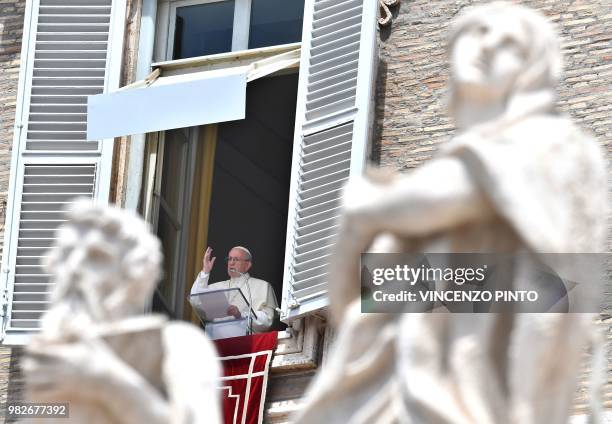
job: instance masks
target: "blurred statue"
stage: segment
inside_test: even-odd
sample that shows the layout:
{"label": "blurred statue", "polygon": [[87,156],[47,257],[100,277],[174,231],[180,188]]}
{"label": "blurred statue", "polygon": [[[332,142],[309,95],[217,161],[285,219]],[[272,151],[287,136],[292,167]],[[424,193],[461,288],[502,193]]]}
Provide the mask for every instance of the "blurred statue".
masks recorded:
{"label": "blurred statue", "polygon": [[567,423],[574,395],[578,364],[591,330],[593,314],[497,314],[364,314],[360,313],[359,254],[365,252],[444,252],[564,253],[602,252],[606,225],[606,175],[601,153],[595,142],[554,110],[555,86],[561,74],[561,58],[556,35],[543,16],[522,6],[495,3],[472,9],[453,22],[449,45],[451,88],[450,109],[459,132],[438,157],[406,175],[384,176],[380,174],[351,180],[343,193],[344,210],[330,275],[330,313],[338,334],[328,362],[308,392],[305,407],[298,417],[298,423],[496,423],[546,424]]}
{"label": "blurred statue", "polygon": [[84,201],[75,204],[68,212],[68,222],[59,228],[57,245],[52,251],[45,264],[55,286],[50,310],[43,317],[41,332],[33,337],[27,348],[23,363],[29,402],[65,402],[69,404],[69,420],[58,418],[57,422],[97,423],[217,423],[221,421],[220,402],[216,387],[220,372],[214,348],[203,332],[190,324],[182,322],[169,322],[162,316],[142,315],[159,278],[162,257],[159,242],[149,231],[145,223],[136,215],[117,208],[93,205]]}

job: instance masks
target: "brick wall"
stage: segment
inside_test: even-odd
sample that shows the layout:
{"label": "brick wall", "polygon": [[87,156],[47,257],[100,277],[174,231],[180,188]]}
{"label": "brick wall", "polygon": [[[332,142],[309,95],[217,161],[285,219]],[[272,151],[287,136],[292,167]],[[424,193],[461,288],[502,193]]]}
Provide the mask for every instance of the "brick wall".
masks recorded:
{"label": "brick wall", "polygon": [[[385,166],[400,170],[408,170],[428,160],[436,151],[439,145],[453,136],[454,125],[445,112],[448,76],[448,62],[445,56],[446,37],[449,23],[465,6],[484,2],[461,0],[403,0],[395,10],[392,26],[381,31],[379,71],[377,85],[375,136],[372,160]],[[608,154],[612,148],[612,98],[610,87],[612,83],[612,14],[609,2],[597,0],[585,1],[562,1],[528,0],[519,2],[541,11],[555,23],[561,36],[565,63],[564,77],[559,87],[559,106],[562,111],[569,113],[575,122],[588,132],[594,135]],[[608,363],[612,357],[611,345],[612,331],[612,284],[608,284],[603,301],[600,328],[607,333]],[[575,413],[587,411],[589,368],[585,365],[577,395]],[[607,408],[612,408],[612,384],[607,384],[605,402]],[[612,247],[612,231],[609,231],[608,250]],[[612,380],[612,366],[608,365],[608,377]]]}
{"label": "brick wall", "polygon": [[[434,2],[427,0],[402,0],[400,6],[393,11],[395,16],[391,28],[381,30],[380,57],[376,105],[376,136],[372,158],[382,165],[401,170],[415,167],[432,156],[440,144],[453,136],[454,127],[445,110],[448,76],[448,64],[445,54],[446,36],[449,23],[465,6],[484,2],[461,0],[441,0]],[[533,0],[519,2],[541,11],[555,23],[562,38],[562,45],[565,58],[565,76],[559,88],[561,110],[569,113],[578,125],[595,135],[602,146],[609,150],[612,137],[612,97],[610,88],[612,76],[612,15],[609,2],[596,0],[586,1]],[[609,245],[612,246],[612,231]]]}

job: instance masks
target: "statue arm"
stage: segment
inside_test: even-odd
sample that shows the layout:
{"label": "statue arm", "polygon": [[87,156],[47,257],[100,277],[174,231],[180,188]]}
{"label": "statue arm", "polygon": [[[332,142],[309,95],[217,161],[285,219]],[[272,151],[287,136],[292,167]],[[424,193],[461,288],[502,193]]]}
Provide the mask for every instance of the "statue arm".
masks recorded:
{"label": "statue arm", "polygon": [[83,339],[77,342],[60,344],[30,345],[22,362],[28,384],[29,400],[37,402],[55,402],[65,399],[78,399],[91,400],[92,404],[102,405],[118,423],[181,424],[216,424],[221,422],[222,414],[218,388],[221,371],[213,345],[198,328],[186,323],[179,322],[168,324],[162,332],[163,353],[163,378],[167,395],[162,394],[141,375],[111,351],[103,341],[98,339]]}
{"label": "statue arm", "polygon": [[100,392],[104,392],[109,399],[107,404],[114,412],[115,416],[121,417],[122,422],[128,423],[141,422],[165,424],[169,423],[171,419],[171,410],[166,400],[162,395],[137,373],[128,367],[121,371],[117,368],[106,377],[106,384],[102,384]]}
{"label": "statue arm", "polygon": [[163,396],[139,374],[116,356],[101,340],[86,339],[79,342],[44,346],[30,345],[23,361],[24,372],[27,377],[30,396],[34,401],[47,402],[74,398],[93,399],[107,408],[120,423],[145,422],[155,424],[169,423],[171,412]]}
{"label": "statue arm", "polygon": [[423,236],[448,229],[466,223],[481,220],[493,213],[492,207],[471,178],[464,164],[456,158],[449,157],[435,160],[412,172],[385,184],[376,184],[365,178],[354,179],[347,185],[344,195],[344,218],[348,228],[364,228],[370,237],[382,232],[391,232],[400,236]]}
{"label": "statue arm", "polygon": [[345,189],[343,199],[344,211],[339,223],[338,237],[334,247],[334,254],[340,258],[332,262],[330,277],[329,293],[332,304],[337,305],[332,310],[332,318],[336,325],[340,323],[346,307],[352,300],[359,298],[361,288],[353,282],[359,281],[360,253],[365,252],[378,234],[387,233],[406,238],[427,236],[459,225],[484,219],[493,213],[493,209],[473,181],[463,163],[454,158],[440,158],[412,172],[385,183],[376,183],[365,177],[359,177],[351,180]]}

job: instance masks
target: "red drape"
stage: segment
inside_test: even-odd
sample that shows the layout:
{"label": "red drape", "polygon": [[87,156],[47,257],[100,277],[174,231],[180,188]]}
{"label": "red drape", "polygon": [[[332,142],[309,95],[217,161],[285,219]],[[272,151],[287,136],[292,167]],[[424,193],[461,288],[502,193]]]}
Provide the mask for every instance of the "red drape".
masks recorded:
{"label": "red drape", "polygon": [[272,355],[277,343],[277,332],[266,333],[218,340],[214,341],[220,356],[223,365],[224,375],[221,387],[222,393],[224,416],[226,424],[237,424],[243,422],[243,416],[246,415],[245,424],[257,424],[262,423],[266,388]]}

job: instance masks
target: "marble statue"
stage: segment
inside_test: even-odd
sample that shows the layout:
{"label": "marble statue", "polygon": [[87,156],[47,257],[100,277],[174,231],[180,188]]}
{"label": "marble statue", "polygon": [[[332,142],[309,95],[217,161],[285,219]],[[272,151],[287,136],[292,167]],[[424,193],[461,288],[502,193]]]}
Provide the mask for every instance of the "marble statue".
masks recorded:
{"label": "marble statue", "polygon": [[450,64],[450,110],[458,132],[433,160],[402,176],[378,173],[352,179],[344,189],[342,218],[330,272],[330,316],[339,333],[326,365],[307,393],[304,410],[297,416],[297,423],[496,423],[546,424],[566,423],[571,409],[580,358],[588,341],[593,314],[492,314],[366,314],[360,313],[359,252],[451,252],[558,253],[603,252],[607,210],[605,165],[598,144],[555,110],[555,86],[560,79],[562,62],[558,41],[550,23],[540,14],[525,7],[503,3],[494,3],[469,9],[452,24],[448,48]]}
{"label": "marble statue", "polygon": [[98,206],[80,200],[67,211],[68,220],[58,231],[58,241],[45,264],[55,286],[49,311],[43,316],[41,332],[33,337],[26,350],[22,364],[26,380],[27,398],[29,402],[69,403],[69,419],[58,418],[57,422],[90,423],[221,423],[221,404],[216,386],[220,371],[214,348],[203,332],[189,323],[168,321],[162,316],[143,314],[159,278],[162,258],[159,241],[150,233],[145,223],[134,214],[114,207]]}

